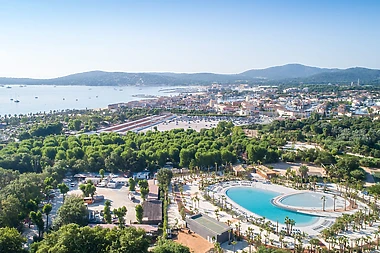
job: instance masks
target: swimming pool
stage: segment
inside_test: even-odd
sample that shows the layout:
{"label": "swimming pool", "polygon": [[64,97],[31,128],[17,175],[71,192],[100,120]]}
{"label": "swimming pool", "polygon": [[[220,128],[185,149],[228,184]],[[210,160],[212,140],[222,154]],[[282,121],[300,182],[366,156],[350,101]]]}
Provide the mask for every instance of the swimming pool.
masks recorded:
{"label": "swimming pool", "polygon": [[316,222],[318,218],[315,216],[294,212],[283,209],[276,206],[271,203],[272,199],[280,195],[280,193],[256,188],[246,187],[235,187],[227,190],[226,195],[237,204],[250,211],[274,222],[278,221],[279,223],[284,224],[285,217],[287,216],[295,221],[297,225],[307,225]]}
{"label": "swimming pool", "polygon": [[306,192],[304,193],[299,193],[287,196],[283,198],[280,202],[285,205],[296,207],[318,208],[322,210],[322,202],[321,197],[324,196],[326,197],[325,204],[325,209],[333,207],[333,198],[329,195],[320,193],[312,192]]}

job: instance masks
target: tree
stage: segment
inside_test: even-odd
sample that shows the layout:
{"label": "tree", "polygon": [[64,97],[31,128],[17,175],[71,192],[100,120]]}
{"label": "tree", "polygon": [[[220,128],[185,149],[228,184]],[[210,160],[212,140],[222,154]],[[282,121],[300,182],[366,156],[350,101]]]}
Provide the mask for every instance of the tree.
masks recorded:
{"label": "tree", "polygon": [[99,173],[101,176],[102,181],[104,179],[105,171],[104,169],[100,169],[99,172]]}
{"label": "tree", "polygon": [[148,181],[146,180],[141,180],[138,182],[139,188],[140,186],[140,191],[142,199],[145,201],[147,196],[149,193],[149,188]]}
{"label": "tree", "polygon": [[138,184],[140,188],[148,188],[149,187],[148,182],[145,178],[144,180],[142,180],[138,181]]}
{"label": "tree", "polygon": [[42,217],[42,213],[39,211],[37,212],[31,211],[29,216],[35,225],[37,226],[38,230],[38,236],[40,239],[42,235],[41,232],[43,231],[44,227],[44,222]]}
{"label": "tree", "polygon": [[57,186],[63,196],[63,202],[65,199],[65,197],[66,193],[69,191],[69,187],[64,183],[60,183],[62,184],[58,184],[58,186]]}
{"label": "tree", "polygon": [[70,130],[74,130],[79,131],[81,128],[82,121],[79,119],[72,119],[74,120],[70,120],[68,126]]}
{"label": "tree", "polygon": [[113,213],[117,216],[119,225],[119,227],[124,227],[125,223],[125,219],[124,218],[127,212],[127,208],[124,206],[113,210]]}
{"label": "tree", "polygon": [[130,177],[128,181],[129,185],[129,190],[130,192],[135,191],[136,182],[131,176],[131,179]]}
{"label": "tree", "polygon": [[303,183],[305,178],[306,179],[308,175],[309,170],[307,166],[303,165],[302,164],[299,168],[299,172],[301,176],[302,181]]}
{"label": "tree", "polygon": [[322,211],[326,211],[325,210],[326,196],[323,195],[321,198],[322,202]]}
{"label": "tree", "polygon": [[175,242],[171,240],[161,239],[158,241],[158,245],[154,248],[152,252],[155,253],[190,253],[190,249],[188,247],[181,244]]}
{"label": "tree", "polygon": [[166,168],[161,168],[157,173],[157,178],[159,185],[159,187],[163,190],[165,195],[165,199],[168,199],[168,191],[171,180],[173,176],[173,175],[172,171]]}
{"label": "tree", "polygon": [[104,211],[104,219],[106,222],[106,223],[110,224],[112,221],[111,212],[110,205],[111,207],[111,202],[108,200],[106,200],[104,204],[105,205],[104,208],[103,213]]}
{"label": "tree", "polygon": [[88,224],[88,212],[86,206],[84,205],[83,198],[76,196],[68,196],[63,204],[58,210],[54,225],[58,226],[58,227],[72,223],[78,224],[80,226],[84,226]]}
{"label": "tree", "polygon": [[256,252],[259,253],[289,253],[289,251],[280,249],[272,248],[267,248],[263,246],[260,246]]}
{"label": "tree", "polygon": [[149,242],[145,235],[145,232],[141,229],[136,229],[131,227],[120,229],[103,229],[99,227],[91,228],[87,226],[81,227],[75,224],[70,224],[61,227],[60,229],[46,235],[44,240],[40,242],[31,244],[31,253],[46,253],[50,252],[65,253],[63,252],[78,253],[88,252],[95,253],[135,253],[139,252],[144,253],[148,253]]}
{"label": "tree", "polygon": [[86,184],[82,184],[79,186],[80,190],[82,190],[84,196],[87,197],[91,196],[93,198],[94,195],[96,191],[96,187],[93,185],[92,181],[89,180]]}
{"label": "tree", "polygon": [[138,222],[138,223],[142,223],[143,213],[143,209],[142,204],[141,206],[140,204],[135,207],[136,214],[136,218]]}
{"label": "tree", "polygon": [[26,252],[28,251],[23,249],[23,245],[26,241],[26,237],[25,239],[15,228],[10,228],[6,227],[4,228],[0,228],[0,252],[5,253],[28,253]]}
{"label": "tree", "polygon": [[51,191],[54,187],[54,186],[56,183],[53,177],[46,177],[44,180],[44,193],[48,200],[49,202],[50,198],[50,195]]}
{"label": "tree", "polygon": [[147,196],[149,193],[149,188],[140,188],[141,197],[143,200],[144,202],[146,200]]}
{"label": "tree", "polygon": [[20,226],[20,217],[19,213],[23,211],[21,202],[12,194],[5,197],[6,196],[1,196],[0,203],[0,227],[10,227],[19,228]]}
{"label": "tree", "polygon": [[52,205],[50,204],[45,204],[42,209],[42,211],[46,216],[46,231],[48,230],[49,224],[49,215],[52,210]]}

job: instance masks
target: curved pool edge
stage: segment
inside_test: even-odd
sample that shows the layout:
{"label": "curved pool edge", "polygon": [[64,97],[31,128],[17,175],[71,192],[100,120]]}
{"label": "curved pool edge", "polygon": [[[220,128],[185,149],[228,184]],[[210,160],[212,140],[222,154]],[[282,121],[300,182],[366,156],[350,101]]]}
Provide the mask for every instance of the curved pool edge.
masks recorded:
{"label": "curved pool edge", "polygon": [[[230,189],[235,188],[252,188],[252,186],[242,185],[232,185],[226,187],[222,189],[222,194],[232,203],[233,203],[234,207],[239,210],[239,209],[245,211],[242,213],[245,213],[250,216],[257,217],[255,218],[260,218],[264,217],[247,209],[243,207],[237,203],[227,195],[227,191]],[[294,211],[295,210],[288,210],[286,211],[308,215],[313,217],[315,219],[311,222],[309,222],[298,224],[297,223],[295,227],[304,228],[310,228],[315,226],[321,223],[325,220],[326,217],[313,214],[306,213]],[[267,218],[265,219],[270,221],[274,224],[278,223],[282,225],[286,225],[283,222],[275,221],[271,219]],[[261,187],[257,189],[279,193],[278,191],[270,190]],[[278,208],[280,207],[275,206]],[[254,182],[257,183],[259,182]]]}
{"label": "curved pool edge", "polygon": [[[287,205],[281,202],[285,199],[292,196],[297,195],[308,193],[312,193],[317,194],[323,196],[327,196],[331,199],[333,199],[332,194],[327,193],[317,192],[306,190],[302,190],[304,191],[298,190],[300,191],[286,194],[282,194],[272,199],[272,204],[276,206],[285,210],[298,212],[299,213],[309,214],[310,215],[322,217],[335,217],[339,216],[342,212],[337,206],[336,210],[334,212],[334,207],[333,205],[325,206],[325,211],[322,210],[322,206],[320,207],[306,207],[291,205]],[[338,200],[340,201],[344,201],[344,205],[348,206],[350,203],[343,198],[339,196],[338,195]]]}

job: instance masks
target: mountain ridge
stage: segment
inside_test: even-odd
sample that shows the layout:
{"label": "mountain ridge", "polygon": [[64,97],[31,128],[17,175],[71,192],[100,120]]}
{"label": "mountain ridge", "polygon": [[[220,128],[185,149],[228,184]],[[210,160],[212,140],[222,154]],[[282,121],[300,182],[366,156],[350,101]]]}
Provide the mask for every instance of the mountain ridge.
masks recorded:
{"label": "mountain ridge", "polygon": [[323,68],[307,66],[300,64],[293,63],[280,66],[275,66],[263,69],[253,69],[234,74],[200,73],[183,73],[161,72],[140,72],[136,73],[128,72],[109,72],[97,70],[78,73],[60,77],[47,79],[19,78],[0,77],[0,84],[7,85],[13,84],[42,85],[77,85],[100,86],[153,85],[201,85],[214,83],[229,84],[237,83],[260,84],[272,84],[290,83],[297,84],[304,83],[315,84],[334,83],[339,84],[355,82],[359,79],[364,83],[371,84],[380,84],[380,70],[360,67],[356,67],[344,69],[332,68]]}

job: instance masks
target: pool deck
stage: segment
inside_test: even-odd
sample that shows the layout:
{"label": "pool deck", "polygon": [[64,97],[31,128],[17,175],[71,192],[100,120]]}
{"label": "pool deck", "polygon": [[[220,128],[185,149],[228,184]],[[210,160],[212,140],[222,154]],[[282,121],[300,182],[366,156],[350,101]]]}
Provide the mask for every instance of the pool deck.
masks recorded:
{"label": "pool deck", "polygon": [[[229,181],[231,182],[226,182],[215,185],[209,189],[218,197],[223,195],[227,197],[227,202],[232,204],[234,211],[243,216],[248,217],[253,217],[257,218],[262,217],[246,209],[241,206],[228,197],[226,193],[227,190],[234,187],[253,187],[264,190],[281,193],[279,197],[283,196],[287,196],[300,193],[306,191],[301,191],[279,185],[275,185],[270,183],[261,182],[243,181]],[[341,216],[343,212],[335,212],[331,211],[327,212],[323,212],[320,210],[307,210],[300,207],[295,207],[291,206],[291,211],[294,211],[307,214],[316,216],[316,221],[312,223],[302,224],[297,224],[293,227],[295,231],[300,231],[305,232],[310,235],[317,235],[324,229],[331,226],[334,222],[336,217]],[[353,210],[350,210],[345,213],[352,213]],[[274,224],[276,224],[276,221],[270,221]],[[282,223],[280,226],[284,226]]]}
{"label": "pool deck", "polygon": [[336,200],[335,211],[333,205],[326,205],[324,210],[322,210],[322,206],[318,207],[305,207],[299,206],[285,205],[282,201],[286,198],[291,196],[295,196],[299,194],[306,193],[313,193],[325,196],[328,198],[333,199],[333,194],[324,193],[320,192],[309,191],[305,190],[306,191],[298,191],[294,193],[284,194],[280,195],[276,197],[272,200],[272,204],[280,208],[292,211],[319,216],[328,217],[339,217],[344,210],[346,205],[346,210],[351,210],[350,206],[350,202],[345,200],[344,198],[338,196]]}
{"label": "pool deck", "polygon": [[[200,178],[195,179],[188,176],[181,178],[181,180],[185,180],[183,200],[186,207],[189,210],[195,206],[200,212],[209,215],[210,217],[217,218],[214,211],[220,208],[203,198],[203,197],[200,193],[199,186]],[[287,194],[292,193],[299,193],[300,191],[278,185],[260,183],[249,181],[231,181],[227,184],[226,182],[213,185],[209,187],[209,196],[215,195],[215,200],[224,195],[223,187],[240,187],[244,186],[248,187],[252,187],[252,184],[263,189]],[[319,235],[323,229],[331,227],[335,220],[335,217],[320,217],[315,223],[304,226],[295,226],[295,228],[302,232],[306,232],[311,237],[318,237],[323,242],[325,241]],[[223,211],[219,211],[219,220],[228,224],[229,222],[231,228],[235,229],[235,225],[240,225],[242,233],[245,233],[249,227],[255,234],[259,234],[261,230],[258,226],[252,224],[252,223],[240,220]],[[359,231],[344,233],[340,233],[354,241],[355,246],[355,240],[364,236],[368,236],[375,240],[375,233],[380,225],[380,222],[375,222],[373,226]],[[260,217],[244,209],[227,198],[227,202],[233,204],[233,209],[239,211],[242,216],[244,212],[255,217]],[[284,238],[288,245],[288,249],[292,249],[294,240],[292,237],[285,236]],[[271,233],[269,238],[274,240],[274,246],[280,246],[278,235]],[[245,249],[248,253],[249,249],[246,243],[244,244],[236,244],[235,251]],[[225,243],[221,245],[225,252],[232,253],[233,251],[232,246]],[[352,214],[358,210],[363,209],[366,205],[358,202],[358,209],[343,212],[346,213]],[[200,200],[197,205],[191,198],[196,195],[199,196]],[[336,189],[335,185],[331,184],[329,187],[331,191]],[[178,209],[175,211],[179,214]],[[339,215],[343,215],[342,211]]]}

